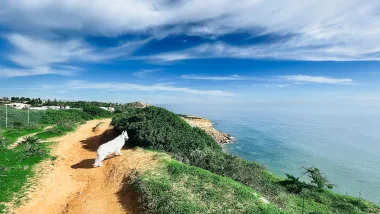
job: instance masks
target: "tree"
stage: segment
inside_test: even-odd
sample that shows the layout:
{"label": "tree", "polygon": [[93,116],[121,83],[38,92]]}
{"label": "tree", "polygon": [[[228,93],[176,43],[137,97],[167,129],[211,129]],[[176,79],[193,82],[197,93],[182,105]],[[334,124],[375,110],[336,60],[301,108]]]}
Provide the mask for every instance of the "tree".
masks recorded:
{"label": "tree", "polygon": [[310,178],[311,182],[318,190],[322,191],[326,188],[331,189],[335,187],[336,185],[329,182],[326,176],[322,173],[321,173],[319,169],[315,167],[304,167],[305,173],[304,171],[304,175],[306,175]]}

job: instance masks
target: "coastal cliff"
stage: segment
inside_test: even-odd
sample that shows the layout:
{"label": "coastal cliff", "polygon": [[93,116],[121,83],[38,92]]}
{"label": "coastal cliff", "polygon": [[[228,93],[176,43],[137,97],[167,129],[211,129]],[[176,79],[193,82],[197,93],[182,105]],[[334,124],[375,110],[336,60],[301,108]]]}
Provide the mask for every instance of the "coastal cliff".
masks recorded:
{"label": "coastal cliff", "polygon": [[233,137],[230,135],[226,133],[216,130],[213,126],[212,122],[209,120],[201,117],[186,115],[180,115],[181,118],[185,120],[188,124],[194,127],[194,126],[200,128],[206,132],[208,134],[213,137],[218,144],[222,144],[229,143],[233,140]]}

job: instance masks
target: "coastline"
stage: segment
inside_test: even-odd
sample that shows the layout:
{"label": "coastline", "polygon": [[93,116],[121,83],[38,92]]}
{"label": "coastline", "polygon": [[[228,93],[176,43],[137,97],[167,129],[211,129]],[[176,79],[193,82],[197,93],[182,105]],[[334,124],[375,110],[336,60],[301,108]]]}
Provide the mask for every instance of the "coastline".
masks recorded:
{"label": "coastline", "polygon": [[220,131],[216,129],[213,125],[212,121],[206,118],[198,117],[199,116],[183,115],[179,115],[180,117],[193,127],[197,127],[203,130],[212,137],[213,137],[216,142],[221,146],[225,144],[233,143],[234,139],[234,137],[229,134]]}

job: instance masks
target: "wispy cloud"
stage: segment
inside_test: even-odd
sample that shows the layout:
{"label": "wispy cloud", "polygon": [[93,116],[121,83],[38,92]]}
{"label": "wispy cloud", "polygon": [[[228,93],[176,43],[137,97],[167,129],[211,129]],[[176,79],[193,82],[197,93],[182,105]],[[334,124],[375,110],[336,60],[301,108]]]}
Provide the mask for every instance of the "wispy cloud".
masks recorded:
{"label": "wispy cloud", "polygon": [[79,39],[63,40],[50,39],[35,37],[19,34],[11,34],[6,37],[15,49],[9,53],[8,58],[19,66],[29,67],[38,66],[45,66],[53,64],[59,64],[82,61],[93,62],[105,61],[106,60],[129,55],[134,51],[147,43],[150,39],[131,41],[124,43],[119,46],[106,48],[107,49],[98,49]]}
{"label": "wispy cloud", "polygon": [[[281,88],[286,87],[297,84],[313,83],[326,84],[351,84],[355,81],[349,78],[335,78],[323,76],[298,75],[274,76],[262,77],[242,76],[238,75],[216,76],[212,76],[190,75],[182,75],[179,77],[183,79],[200,80],[223,81],[247,81],[270,82],[284,82],[287,84],[265,84],[264,86],[268,88]],[[290,84],[285,82],[291,82]]]}
{"label": "wispy cloud", "polygon": [[[342,0],[290,0],[286,1],[270,0],[263,1],[257,0],[241,0],[238,5],[235,0],[199,0],[172,2],[174,1],[136,1],[114,0],[112,5],[106,0],[97,0],[95,4],[90,0],[75,1],[67,0],[56,1],[4,0],[0,12],[0,24],[11,29],[36,32],[68,31],[84,35],[99,35],[112,36],[139,33],[144,32],[152,36],[163,37],[169,34],[186,34],[218,39],[219,36],[238,31],[246,32],[253,35],[294,35],[279,43],[269,43],[261,46],[235,47],[228,47],[221,51],[217,50],[222,45],[214,44],[201,46],[199,50],[188,50],[184,52],[165,53],[155,56],[156,59],[169,60],[178,60],[208,57],[210,52],[212,57],[263,58],[274,58],[304,60],[380,60],[380,26],[378,9],[380,5],[380,1]],[[77,46],[87,52],[86,47],[76,41],[72,41],[72,46]],[[57,61],[54,54],[50,60]],[[68,51],[78,51],[69,47]],[[215,52],[220,54],[211,54]]]}
{"label": "wispy cloud", "polygon": [[317,83],[328,84],[349,84],[353,83],[353,80],[348,78],[334,78],[322,76],[317,76],[299,75],[290,75],[288,76],[279,76],[278,78],[290,81],[299,82]]}
{"label": "wispy cloud", "polygon": [[297,83],[292,83],[290,84],[264,84],[264,87],[267,88],[285,88],[296,84]]}
{"label": "wispy cloud", "polygon": [[151,74],[162,71],[164,70],[161,68],[156,68],[154,69],[141,69],[138,71],[131,74],[134,76],[140,78],[144,78]]}
{"label": "wispy cloud", "polygon": [[353,50],[348,48],[334,47],[327,44],[318,44],[318,41],[314,44],[304,43],[299,45],[297,37],[285,42],[260,45],[251,45],[237,46],[218,41],[213,43],[206,43],[180,51],[166,52],[148,56],[139,57],[139,59],[143,59],[152,61],[163,62],[208,58],[227,58],[250,59],[284,59],[295,60],[318,61],[376,61],[380,60],[380,47],[377,49],[368,49],[360,51]]}
{"label": "wispy cloud", "polygon": [[18,69],[0,68],[0,77],[7,78],[20,77],[33,76],[42,75],[53,74],[57,75],[70,76],[76,74],[78,70],[74,66],[70,69],[56,69],[48,67],[34,67],[36,68],[26,69]]}
{"label": "wispy cloud", "polygon": [[224,96],[235,96],[236,94],[230,92],[226,92],[218,90],[205,90],[189,88],[181,87],[176,87],[166,84],[161,84],[145,85],[132,83],[114,82],[95,83],[83,81],[70,81],[67,85],[67,89],[100,89],[107,90],[124,91],[128,90],[133,91],[137,91],[156,92],[160,91],[167,92],[179,92],[193,94],[201,95]]}
{"label": "wispy cloud", "polygon": [[27,76],[36,75],[54,74],[59,75],[67,75],[84,70],[72,65],[79,62],[103,62],[112,59],[129,56],[132,52],[146,44],[150,39],[131,41],[123,43],[119,46],[102,49],[94,47],[79,39],[61,40],[46,38],[33,37],[21,34],[10,34],[5,37],[13,47],[13,50],[6,53],[6,58],[21,68],[14,68],[8,67],[1,70],[0,76],[7,77]]}
{"label": "wispy cloud", "polygon": [[235,81],[254,80],[266,80],[263,78],[253,77],[249,77],[237,75],[221,76],[210,76],[192,75],[182,75],[179,77],[183,79],[200,80],[204,80],[223,81]]}

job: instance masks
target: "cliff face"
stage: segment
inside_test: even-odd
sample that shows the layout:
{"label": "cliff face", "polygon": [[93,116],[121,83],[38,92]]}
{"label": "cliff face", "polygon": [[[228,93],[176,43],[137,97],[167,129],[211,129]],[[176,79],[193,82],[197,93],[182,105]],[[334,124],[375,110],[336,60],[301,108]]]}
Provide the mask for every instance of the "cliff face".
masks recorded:
{"label": "cliff face", "polygon": [[214,128],[211,121],[207,119],[195,116],[181,115],[181,118],[185,120],[189,125],[201,128],[202,129],[208,134],[213,137],[218,144],[222,144],[231,142],[233,139],[231,135],[224,133],[219,131]]}

